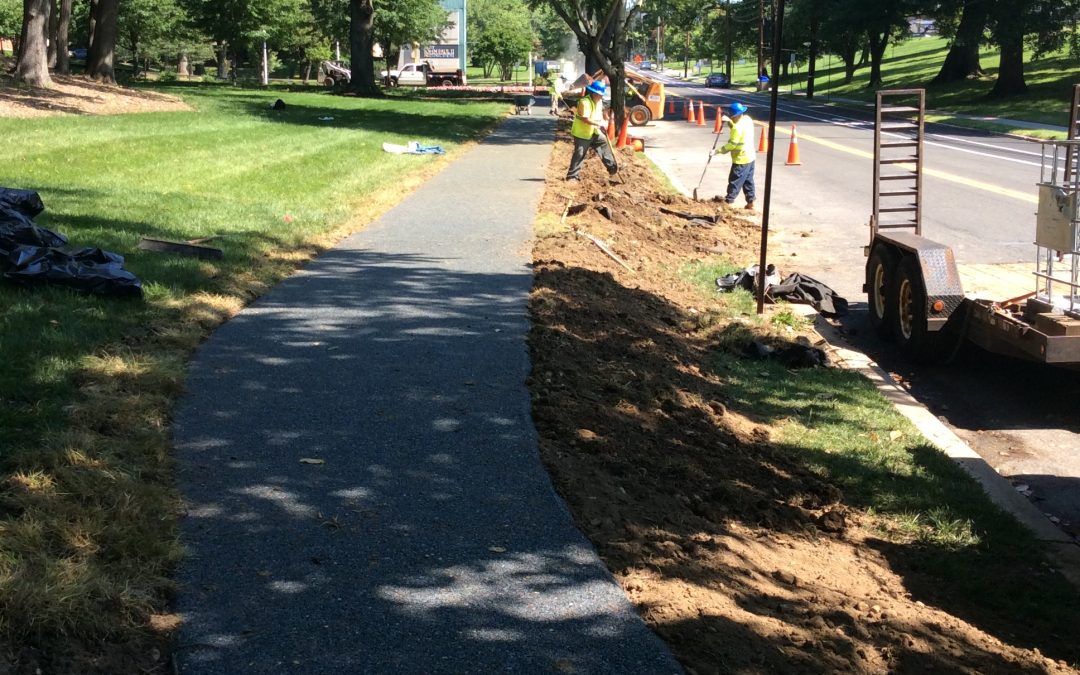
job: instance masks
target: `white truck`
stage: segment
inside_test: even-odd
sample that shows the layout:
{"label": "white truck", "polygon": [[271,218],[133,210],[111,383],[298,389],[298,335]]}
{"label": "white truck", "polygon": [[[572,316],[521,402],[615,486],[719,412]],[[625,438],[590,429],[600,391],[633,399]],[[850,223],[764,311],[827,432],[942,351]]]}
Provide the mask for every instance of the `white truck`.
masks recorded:
{"label": "white truck", "polygon": [[430,62],[412,63],[406,64],[399,69],[380,72],[381,78],[391,86],[453,86],[466,84],[466,78],[462,70],[458,69],[451,71],[435,71]]}

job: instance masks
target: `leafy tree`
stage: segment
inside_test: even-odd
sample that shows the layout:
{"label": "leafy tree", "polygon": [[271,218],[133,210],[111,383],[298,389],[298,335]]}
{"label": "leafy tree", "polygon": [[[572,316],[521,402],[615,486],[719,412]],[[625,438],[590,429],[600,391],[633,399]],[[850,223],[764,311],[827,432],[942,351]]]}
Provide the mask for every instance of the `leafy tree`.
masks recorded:
{"label": "leafy tree", "polygon": [[46,39],[47,23],[50,9],[48,0],[24,0],[22,28],[19,51],[19,58],[15,73],[15,78],[35,87],[51,87],[51,79],[48,72]]}
{"label": "leafy tree", "polygon": [[1026,43],[1037,58],[1062,48],[1074,30],[1079,3],[1074,0],[990,0],[991,4],[990,13],[990,30],[993,40],[1000,48],[998,76],[990,96],[996,98],[1025,93],[1027,89],[1024,73],[1024,48]]}
{"label": "leafy tree", "polygon": [[242,54],[265,39],[273,44],[289,43],[292,37],[303,23],[305,17],[311,13],[311,4],[306,0],[181,0],[181,6],[185,8],[199,28],[217,44],[219,52],[218,70],[220,78],[225,76],[225,64],[231,59],[238,64]]}
{"label": "leafy tree", "polygon": [[350,28],[349,32],[350,54],[350,89],[359,96],[380,96],[381,92],[375,82],[374,60],[372,54],[373,47],[375,43],[373,30],[375,14],[374,0],[350,0]]}
{"label": "leafy tree", "polygon": [[[0,0],[0,38],[17,39],[20,34],[21,30],[23,16],[23,3],[19,0]],[[0,50],[0,55],[4,52]]]}
{"label": "leafy tree", "polygon": [[531,0],[535,6],[545,4],[566,23],[577,39],[578,46],[586,58],[586,69],[591,75],[601,69],[611,84],[612,90],[611,105],[620,125],[624,119],[626,94],[624,57],[626,53],[626,36],[629,24],[641,7],[636,5],[628,10],[624,0]]}
{"label": "leafy tree", "polygon": [[[398,52],[402,46],[412,43],[424,43],[436,40],[448,26],[448,12],[439,4],[438,0],[400,0],[392,4],[381,6],[375,16],[372,29],[375,41],[381,47],[388,70],[394,67]],[[472,41],[475,45],[475,34]]]}
{"label": "leafy tree", "polygon": [[[555,59],[564,55],[574,42],[572,33],[563,21],[546,4],[536,8],[532,13],[532,29],[539,41],[540,50],[543,56],[548,59]],[[471,29],[474,25],[471,17],[469,23]]]}
{"label": "leafy tree", "polygon": [[86,74],[93,80],[115,83],[114,60],[119,9],[119,0],[91,0],[90,19],[90,40],[86,65]]}
{"label": "leafy tree", "polygon": [[56,47],[55,69],[57,73],[67,75],[70,71],[70,60],[68,48],[70,27],[71,23],[73,0],[59,0],[59,4],[54,1],[52,9],[54,13],[55,22],[50,22],[51,41]]}
{"label": "leafy tree", "polygon": [[934,83],[945,83],[963,80],[969,77],[981,75],[982,71],[979,56],[979,48],[984,41],[990,6],[990,0],[943,0],[931,8],[930,14],[935,17],[935,21],[940,33],[951,40],[950,47],[940,70],[933,80]]}
{"label": "leafy tree", "polygon": [[131,58],[137,69],[140,59],[153,58],[156,62],[177,55],[176,38],[187,30],[188,15],[174,0],[124,0],[118,23],[119,43]]}
{"label": "leafy tree", "polygon": [[513,65],[522,60],[532,48],[534,40],[529,9],[518,0],[474,0],[469,6],[469,24],[472,37],[472,55],[483,65],[485,77],[489,77],[496,66],[500,68],[502,80],[512,79]]}

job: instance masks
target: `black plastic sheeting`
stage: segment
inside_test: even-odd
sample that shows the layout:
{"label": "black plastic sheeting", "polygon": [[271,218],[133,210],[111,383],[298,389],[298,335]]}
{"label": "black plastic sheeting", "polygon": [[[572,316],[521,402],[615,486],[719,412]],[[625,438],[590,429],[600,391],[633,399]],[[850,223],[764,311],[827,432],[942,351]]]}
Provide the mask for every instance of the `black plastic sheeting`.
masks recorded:
{"label": "black plastic sheeting", "polygon": [[142,297],[142,288],[139,279],[123,268],[124,258],[120,255],[96,248],[68,249],[66,237],[34,223],[32,219],[44,210],[44,205],[35,191],[0,188],[0,272],[5,279],[28,286],[43,284],[58,285],[89,293],[117,297]]}

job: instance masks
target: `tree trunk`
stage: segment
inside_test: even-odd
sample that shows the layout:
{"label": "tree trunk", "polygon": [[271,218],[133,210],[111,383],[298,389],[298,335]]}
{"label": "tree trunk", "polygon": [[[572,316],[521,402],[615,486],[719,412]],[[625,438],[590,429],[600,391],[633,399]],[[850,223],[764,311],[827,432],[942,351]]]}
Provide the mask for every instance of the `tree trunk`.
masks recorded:
{"label": "tree trunk", "polygon": [[55,68],[57,63],[57,55],[58,47],[57,34],[59,18],[58,4],[56,0],[50,0],[49,7],[49,19],[47,27],[47,60],[49,68]]}
{"label": "tree trunk", "polygon": [[867,88],[872,89],[876,89],[882,87],[882,82],[881,69],[883,57],[888,44],[889,36],[887,31],[883,33],[872,29],[869,34],[869,44],[871,64],[871,68],[869,80]]}
{"label": "tree trunk", "polygon": [[70,73],[70,57],[68,48],[70,27],[72,8],[72,0],[60,0],[59,15],[56,34],[57,50],[56,71],[57,73],[66,75]]}
{"label": "tree trunk", "polygon": [[1023,34],[1017,31],[1010,31],[1010,36],[999,36],[1000,53],[999,68],[997,80],[988,97],[992,98],[1001,98],[1026,93],[1027,87],[1024,76],[1023,47]]}
{"label": "tree trunk", "polygon": [[845,75],[844,80],[844,84],[850,84],[853,80],[857,68],[856,59],[856,48],[852,46],[847,48],[842,49],[839,55],[844,64],[844,69]]}
{"label": "tree trunk", "polygon": [[226,79],[227,75],[227,44],[225,41],[221,41],[219,51],[217,55],[217,79],[222,80]]}
{"label": "tree trunk", "polygon": [[96,81],[115,83],[114,60],[115,45],[117,36],[117,21],[119,0],[96,0],[94,20],[94,28],[91,47],[88,51],[86,71],[87,76]]}
{"label": "tree trunk", "polygon": [[307,84],[310,79],[313,66],[313,62],[309,59],[306,63],[302,83]]}
{"label": "tree trunk", "polygon": [[378,96],[382,94],[375,82],[373,57],[372,53],[373,41],[372,29],[375,10],[373,0],[350,0],[350,67],[351,71],[350,90],[360,96]]}
{"label": "tree trunk", "polygon": [[870,57],[871,48],[868,42],[863,44],[861,52],[857,66],[860,67],[865,65],[869,61]]}
{"label": "tree trunk", "polygon": [[190,76],[189,62],[188,55],[185,53],[181,53],[178,58],[177,69],[178,76],[185,77]]}
{"label": "tree trunk", "polygon": [[815,86],[816,64],[818,49],[818,43],[817,39],[819,24],[817,5],[815,1],[811,7],[810,32],[810,41],[808,59],[808,69],[806,95],[808,100],[813,100],[815,93]]}
{"label": "tree trunk", "polygon": [[49,0],[24,0],[23,27],[20,42],[20,54],[15,74],[15,78],[35,87],[50,87],[51,83],[47,65],[47,50],[45,39],[49,10]]}
{"label": "tree trunk", "polygon": [[952,43],[940,70],[931,82],[938,84],[959,81],[982,74],[979,58],[979,48],[987,23],[989,11],[986,0],[967,0],[963,7],[960,21]]}

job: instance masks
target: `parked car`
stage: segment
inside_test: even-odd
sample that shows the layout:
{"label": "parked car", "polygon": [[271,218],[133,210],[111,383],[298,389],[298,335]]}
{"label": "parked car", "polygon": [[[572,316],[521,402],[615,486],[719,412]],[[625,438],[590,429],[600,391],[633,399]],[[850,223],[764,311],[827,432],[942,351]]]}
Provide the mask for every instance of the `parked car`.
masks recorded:
{"label": "parked car", "polygon": [[705,83],[707,87],[716,87],[725,88],[730,86],[730,81],[727,75],[723,73],[713,73],[708,75]]}
{"label": "parked car", "polygon": [[639,68],[643,70],[653,70],[655,65],[650,61],[644,61],[639,64]]}
{"label": "parked car", "polygon": [[74,48],[76,49],[71,49],[69,53],[72,58],[79,59],[86,59],[88,51],[86,48]]}

